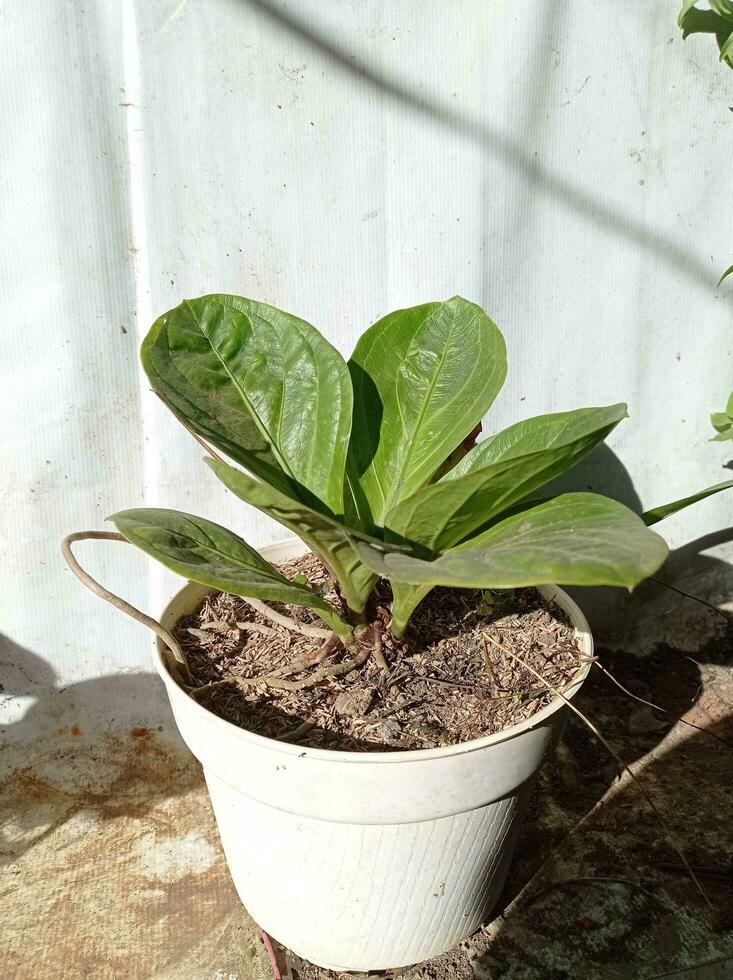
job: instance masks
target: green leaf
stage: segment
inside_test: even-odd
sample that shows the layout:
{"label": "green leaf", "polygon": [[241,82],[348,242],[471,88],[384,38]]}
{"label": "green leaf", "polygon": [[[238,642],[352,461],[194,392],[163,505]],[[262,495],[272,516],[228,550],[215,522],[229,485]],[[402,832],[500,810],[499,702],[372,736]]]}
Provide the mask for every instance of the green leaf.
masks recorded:
{"label": "green leaf", "polygon": [[733,23],[733,4],[732,0],[709,0],[709,5],[712,10],[725,19]]}
{"label": "green leaf", "polygon": [[582,445],[586,453],[605,438],[619,422],[628,417],[628,407],[625,402],[608,406],[594,407],[533,417],[514,424],[475,446],[444,479],[452,479],[501,460],[541,451],[573,452],[578,443]]}
{"label": "green leaf", "polygon": [[109,518],[126,539],[173,571],[198,583],[237,595],[297,605],[312,609],[335,633],[350,638],[351,631],[328,603],[307,587],[286,579],[255,550],[236,534],[206,519],[168,509],[140,508],[118,512]]}
{"label": "green leaf", "polygon": [[432,562],[400,554],[385,552],[364,544],[358,546],[363,559],[377,573],[393,581],[432,586],[439,585],[463,588],[511,588],[550,583],[577,585],[612,585],[632,588],[657,570],[666,558],[668,548],[660,537],[646,528],[640,518],[620,503],[599,495],[588,493],[568,493],[502,521],[475,538],[452,549]]}
{"label": "green leaf", "polygon": [[733,264],[727,269],[725,270],[718,281],[717,286],[719,287],[733,272]]}
{"label": "green leaf", "polygon": [[648,510],[641,515],[641,518],[647,526],[651,525],[697,502],[726,489],[733,487],[733,480],[714,485],[692,495],[658,507]]}
{"label": "green leaf", "polygon": [[684,27],[684,21],[690,10],[694,7],[698,0],[684,0],[678,16],[678,26]]}
{"label": "green leaf", "polygon": [[143,342],[140,356],[153,388],[195,431],[261,479],[319,509],[338,514],[343,513],[343,485],[352,411],[352,395],[349,375],[342,357],[309,323],[276,308],[237,296],[211,295],[184,302],[158,319]]}
{"label": "green leaf", "polygon": [[480,307],[457,296],[447,302],[433,303],[391,313],[370,327],[359,341],[349,364],[354,388],[354,421],[347,468],[349,484],[363,528],[380,528],[389,509],[427,483],[439,467],[484,416],[502,386],[506,373],[506,348],[499,330]]}
{"label": "green leaf", "polygon": [[733,392],[731,392],[726,405],[726,413],[731,419],[733,422]]}
{"label": "green leaf", "polygon": [[356,550],[352,533],[343,525],[268,485],[260,483],[241,471],[220,461],[207,459],[207,463],[221,481],[237,496],[295,532],[321,559],[333,574],[350,609],[357,613],[361,612],[376,580],[376,576],[362,563]]}
{"label": "green leaf", "polygon": [[726,413],[713,413],[710,417],[712,426],[719,432],[723,432],[733,426],[733,418],[725,412]]}
{"label": "green leaf", "polygon": [[439,483],[422,488],[391,510],[386,517],[387,539],[417,543],[428,553],[442,551],[458,543],[523,498],[575,464],[605,438],[618,422],[627,416],[627,405],[622,403],[612,406],[579,410],[531,418],[510,427],[475,447]]}
{"label": "green leaf", "polygon": [[[725,32],[720,32],[716,35],[720,46],[720,53],[719,60],[727,62],[729,66],[733,67],[733,25]],[[730,274],[730,268],[723,276]]]}
{"label": "green leaf", "polygon": [[709,441],[721,442],[733,440],[733,420],[729,427],[725,430],[720,432]]}
{"label": "green leaf", "polygon": [[690,3],[680,14],[678,18],[678,24],[682,29],[684,39],[693,34],[704,33],[715,34],[725,24],[725,20],[711,10],[701,10]]}
{"label": "green leaf", "polygon": [[[627,405],[620,403],[612,406],[586,409],[531,418],[508,428],[477,446],[438,483],[422,489],[392,510],[387,518],[388,539],[409,541],[422,546],[423,557],[453,546],[509,508],[519,500],[573,465],[602,440],[627,414]],[[432,587],[393,581],[393,602],[394,628],[403,629],[411,613]]]}

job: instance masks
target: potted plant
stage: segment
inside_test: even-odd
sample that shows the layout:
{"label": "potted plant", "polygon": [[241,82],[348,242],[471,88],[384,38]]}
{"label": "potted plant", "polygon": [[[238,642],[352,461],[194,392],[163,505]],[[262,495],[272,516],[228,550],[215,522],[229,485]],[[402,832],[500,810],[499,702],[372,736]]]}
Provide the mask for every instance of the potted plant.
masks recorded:
{"label": "potted plant", "polygon": [[[210,700],[223,688],[243,690],[253,711],[259,697],[272,706],[284,692],[337,689],[364,671],[407,712],[393,664],[410,664],[411,620],[460,591],[475,637],[482,637],[482,617],[511,590],[535,587],[575,634],[574,659],[563,688],[564,699],[573,698],[587,673],[593,643],[583,614],[557,584],[634,586],[659,568],[667,554],[666,544],[645,525],[708,492],[639,517],[616,501],[594,493],[568,493],[542,500],[527,498],[597,445],[627,413],[623,404],[530,418],[474,445],[476,432],[506,378],[506,351],[501,332],[481,308],[459,297],[391,313],[366,330],[347,365],[311,324],[270,306],[237,296],[213,295],[185,302],[156,321],[142,345],[142,361],[153,389],[209,452],[208,465],[229,490],[294,532],[300,540],[257,551],[230,530],[198,517],[162,509],[131,509],[110,517],[119,531],[72,534],[63,545],[68,562],[89,585],[154,628],[158,635],[156,662],[183,738],[202,762],[224,847],[238,892],[258,924],[301,956],[327,968],[361,970],[400,967],[440,953],[474,932],[499,897],[536,772],[559,734],[565,701],[549,695],[536,712],[501,730],[411,750],[361,751],[321,748],[299,737],[307,726],[270,738],[223,719]],[[313,646],[309,661],[205,683],[193,676],[175,624],[199,607],[210,589],[244,598],[259,617],[258,650],[267,657],[267,623],[283,622]],[[190,580],[155,622],[107,592],[80,569],[69,550],[72,541],[91,536],[127,540]],[[424,676],[481,705],[493,669],[486,649],[486,679]],[[325,588],[292,570],[292,559],[310,550],[327,574]],[[291,575],[275,566],[290,561]]]}

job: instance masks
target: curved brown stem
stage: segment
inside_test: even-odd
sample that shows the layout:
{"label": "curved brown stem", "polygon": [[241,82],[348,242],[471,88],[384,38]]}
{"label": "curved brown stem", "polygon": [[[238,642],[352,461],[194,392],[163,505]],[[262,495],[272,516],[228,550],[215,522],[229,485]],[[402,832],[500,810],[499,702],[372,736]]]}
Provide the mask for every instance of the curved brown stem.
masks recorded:
{"label": "curved brown stem", "polygon": [[[174,661],[168,665],[174,677],[184,685],[193,698],[231,683],[244,687],[251,687],[259,684],[276,689],[296,691],[311,687],[328,678],[342,676],[361,666],[372,653],[372,646],[365,646],[349,660],[317,670],[308,677],[298,681],[290,680],[274,675],[264,675],[246,678],[236,677],[195,687],[183,651],[175,637],[157,621],[107,589],[89,575],[76,560],[71,547],[74,542],[85,540],[110,540],[126,542],[126,538],[120,533],[101,531],[86,531],[72,533],[64,538],[61,544],[62,554],[72,572],[91,591],[154,632],[168,646]],[[308,635],[326,638],[317,659],[322,660],[332,651],[334,641],[342,642],[332,631],[315,627],[310,627],[283,616],[288,628],[297,627]],[[259,606],[263,606],[272,619],[273,610],[256,600],[245,599],[260,611]],[[282,614],[274,613],[278,618]]]}
{"label": "curved brown stem", "polygon": [[193,686],[193,681],[182,649],[174,636],[156,620],[142,612],[120,597],[106,589],[83,569],[73,554],[71,546],[75,541],[90,540],[110,540],[127,542],[125,537],[118,532],[95,531],[83,531],[66,535],[61,544],[62,554],[70,569],[82,583],[94,593],[154,632],[166,645],[173,656],[178,677],[187,686]]}
{"label": "curved brown stem", "polygon": [[260,600],[245,596],[240,597],[253,609],[273,622],[278,624],[293,632],[303,635],[323,639],[327,639],[336,635],[331,630],[302,623],[289,616],[279,613]]}

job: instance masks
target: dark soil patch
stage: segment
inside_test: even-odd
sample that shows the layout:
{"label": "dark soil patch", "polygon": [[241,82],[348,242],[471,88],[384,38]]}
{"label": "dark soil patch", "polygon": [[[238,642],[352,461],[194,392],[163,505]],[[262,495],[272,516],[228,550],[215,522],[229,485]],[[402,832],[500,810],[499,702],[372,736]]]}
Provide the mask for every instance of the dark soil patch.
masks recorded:
{"label": "dark soil patch", "polygon": [[[180,621],[175,630],[197,684],[233,679],[203,696],[202,702],[219,716],[245,729],[273,738],[286,738],[306,723],[313,727],[296,737],[299,745],[351,751],[381,751],[432,748],[466,741],[502,730],[530,717],[555,697],[530,671],[495,646],[496,642],[536,670],[554,689],[562,688],[577,672],[581,661],[572,627],[561,610],[531,589],[496,594],[473,590],[433,589],[413,615],[407,636],[398,641],[387,632],[389,595],[387,584],[379,585],[368,616],[374,634],[382,634],[382,649],[389,671],[381,671],[373,657],[349,673],[299,691],[237,686],[235,678],[277,673],[295,680],[311,675],[315,667],[302,665],[315,658],[323,641],[298,634],[263,617],[241,598],[213,590],[194,613]],[[320,560],[310,554],[280,566],[288,577],[305,573],[311,586],[337,602]],[[323,625],[312,613],[299,607],[272,606],[304,624]],[[351,654],[339,646],[320,666],[348,661]]]}

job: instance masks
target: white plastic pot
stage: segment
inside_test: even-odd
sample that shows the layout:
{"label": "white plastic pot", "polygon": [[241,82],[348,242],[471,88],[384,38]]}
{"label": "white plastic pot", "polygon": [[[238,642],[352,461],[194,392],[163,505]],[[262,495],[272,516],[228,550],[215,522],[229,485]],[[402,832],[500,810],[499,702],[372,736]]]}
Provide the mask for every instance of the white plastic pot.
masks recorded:
{"label": "white plastic pot", "polygon": [[[558,698],[530,719],[504,731],[458,745],[426,750],[352,753],[311,748],[275,741],[236,727],[196,703],[173,680],[163,662],[159,640],[155,664],[166,686],[181,735],[203,766],[226,857],[239,895],[254,920],[278,941],[312,963],[336,970],[364,971],[405,966],[439,954],[468,937],[486,919],[500,895],[538,768],[559,737],[566,705]],[[554,586],[540,589],[571,616],[582,652],[592,655],[592,638],[584,615],[566,594]],[[161,623],[170,630],[182,615],[192,612],[207,589],[188,583],[165,608]],[[261,550],[273,562],[291,559],[304,552],[301,542],[287,542]],[[565,694],[569,698],[576,694],[588,672],[587,664]]]}

